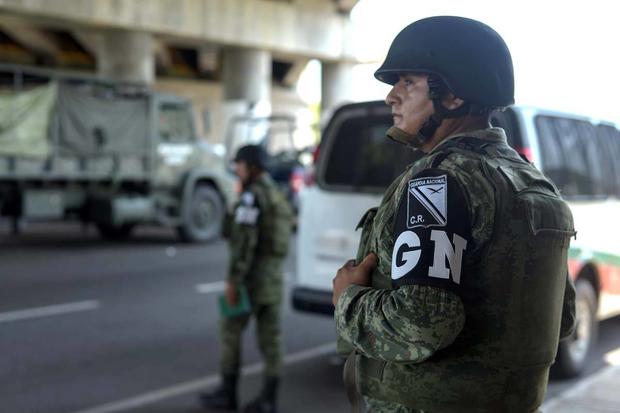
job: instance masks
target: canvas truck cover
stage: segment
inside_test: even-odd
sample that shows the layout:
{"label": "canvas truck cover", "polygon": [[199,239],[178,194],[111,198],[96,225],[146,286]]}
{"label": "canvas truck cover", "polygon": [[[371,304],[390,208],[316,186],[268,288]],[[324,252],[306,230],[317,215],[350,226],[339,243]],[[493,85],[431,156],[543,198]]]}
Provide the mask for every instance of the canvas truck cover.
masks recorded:
{"label": "canvas truck cover", "polygon": [[130,156],[143,155],[148,152],[148,98],[144,95],[136,97],[126,97],[115,94],[108,89],[98,88],[87,85],[74,85],[51,82],[48,85],[37,87],[27,91],[0,94],[0,155],[39,158],[45,158],[54,153],[64,156],[93,156],[122,154]]}
{"label": "canvas truck cover", "polygon": [[148,97],[143,95],[134,97],[119,96],[108,89],[97,88],[89,85],[70,85],[61,83],[59,86],[56,113],[59,125],[57,142],[59,155],[67,156],[94,156],[107,154],[140,155],[148,153],[149,145],[148,137],[149,123],[148,111],[149,103]]}
{"label": "canvas truck cover", "polygon": [[19,93],[6,93],[0,94],[0,156],[4,155],[37,158],[46,158],[50,153],[51,149],[48,137],[51,115],[57,95],[57,86],[54,82],[50,84]]}

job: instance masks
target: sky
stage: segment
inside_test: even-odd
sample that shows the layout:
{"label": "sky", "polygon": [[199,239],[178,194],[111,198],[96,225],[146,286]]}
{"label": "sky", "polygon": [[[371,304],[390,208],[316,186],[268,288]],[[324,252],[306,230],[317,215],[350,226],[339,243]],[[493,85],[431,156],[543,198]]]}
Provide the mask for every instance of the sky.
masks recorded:
{"label": "sky", "polygon": [[[455,15],[477,19],[493,27],[505,40],[511,52],[515,71],[515,98],[517,104],[542,107],[589,116],[620,123],[620,22],[618,18],[616,2],[600,0],[581,1],[529,0],[509,1],[467,0],[360,0],[351,13],[358,45],[362,45],[356,52],[361,59],[372,63],[356,66],[353,75],[353,100],[383,99],[389,89],[373,78],[372,74],[382,61],[393,38],[406,25],[421,18],[436,15]],[[320,64],[312,61],[304,75],[308,79],[319,79]],[[300,92],[312,101],[320,99],[320,92],[309,93],[302,85]]]}

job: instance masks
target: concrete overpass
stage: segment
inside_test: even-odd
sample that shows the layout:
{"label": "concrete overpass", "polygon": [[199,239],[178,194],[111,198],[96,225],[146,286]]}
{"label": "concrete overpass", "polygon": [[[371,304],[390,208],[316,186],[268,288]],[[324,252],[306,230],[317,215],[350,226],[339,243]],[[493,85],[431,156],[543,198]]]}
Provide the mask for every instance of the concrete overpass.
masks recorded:
{"label": "concrete overpass", "polygon": [[199,108],[206,107],[214,113],[214,128],[222,128],[224,120],[217,112],[231,105],[241,110],[269,106],[275,111],[299,107],[299,100],[294,91],[299,75],[310,59],[319,59],[322,64],[322,108],[330,108],[348,98],[350,70],[356,59],[349,13],[358,0],[0,0],[0,60],[65,69],[77,69],[94,72],[103,77],[119,80],[152,84],[157,88],[187,95]]}

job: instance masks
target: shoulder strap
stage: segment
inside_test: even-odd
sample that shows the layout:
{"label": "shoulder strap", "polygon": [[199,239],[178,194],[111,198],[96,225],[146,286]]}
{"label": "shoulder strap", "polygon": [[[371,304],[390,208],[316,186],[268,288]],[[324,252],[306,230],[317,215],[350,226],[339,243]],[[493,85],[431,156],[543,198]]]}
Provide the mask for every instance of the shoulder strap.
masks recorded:
{"label": "shoulder strap", "polygon": [[263,211],[269,208],[269,200],[264,187],[256,182],[249,190],[254,194],[258,208]]}

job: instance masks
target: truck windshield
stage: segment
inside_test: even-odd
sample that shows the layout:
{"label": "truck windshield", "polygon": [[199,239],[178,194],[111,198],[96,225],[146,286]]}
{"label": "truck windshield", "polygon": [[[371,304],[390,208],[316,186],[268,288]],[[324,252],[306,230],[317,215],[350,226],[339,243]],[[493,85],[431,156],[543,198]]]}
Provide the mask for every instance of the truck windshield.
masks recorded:
{"label": "truck windshield", "polygon": [[339,111],[334,117],[325,131],[320,153],[318,169],[318,183],[323,189],[342,192],[356,192],[381,193],[388,187],[390,183],[404,171],[408,165],[417,159],[420,155],[412,150],[392,141],[386,137],[385,133],[392,124],[390,109],[382,102],[374,102],[370,104],[353,105]]}
{"label": "truck windshield", "polygon": [[173,103],[164,103],[160,106],[159,113],[159,133],[162,141],[168,143],[178,143],[191,142],[193,139],[192,118],[187,106],[185,105]]}

